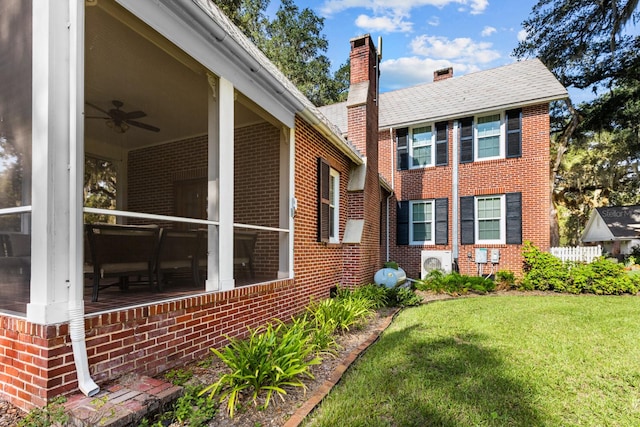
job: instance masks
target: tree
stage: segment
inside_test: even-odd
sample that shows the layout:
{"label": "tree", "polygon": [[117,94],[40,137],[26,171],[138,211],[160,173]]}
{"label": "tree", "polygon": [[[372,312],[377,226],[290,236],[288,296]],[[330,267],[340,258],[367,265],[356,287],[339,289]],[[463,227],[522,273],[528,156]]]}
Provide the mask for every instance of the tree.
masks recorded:
{"label": "tree", "polygon": [[245,34],[315,105],[323,105],[338,101],[348,87],[348,80],[344,81],[344,64],[332,77],[330,70],[331,65],[329,59],[322,53],[327,51],[328,41],[322,32],[324,25],[324,19],[318,16],[309,8],[300,9],[290,0],[282,0],[273,20],[269,20],[265,12],[269,4],[269,0],[216,0],[217,4]]}
{"label": "tree", "polygon": [[[568,99],[564,105],[554,104],[551,111],[554,135],[552,139],[552,157],[550,187],[554,203],[550,213],[552,226],[551,233],[552,246],[558,244],[560,235],[557,219],[557,210],[560,205],[572,205],[562,197],[571,193],[558,191],[558,182],[567,185],[570,177],[561,175],[568,171],[563,165],[565,154],[570,152],[575,156],[575,150],[590,148],[588,144],[572,146],[579,140],[586,140],[605,131],[611,134],[612,144],[620,145],[620,153],[624,153],[626,158],[633,158],[635,151],[632,137],[621,138],[622,133],[632,134],[631,121],[621,116],[606,115],[607,108],[632,100],[637,94],[633,88],[638,86],[640,74],[640,37],[623,34],[624,25],[637,17],[638,0],[541,0],[534,6],[531,16],[522,24],[528,35],[514,51],[516,57],[538,56],[566,88],[572,87],[606,93],[591,103],[576,106]],[[584,167],[596,167],[597,157],[584,157],[579,164]],[[583,161],[595,162],[587,166]]]}

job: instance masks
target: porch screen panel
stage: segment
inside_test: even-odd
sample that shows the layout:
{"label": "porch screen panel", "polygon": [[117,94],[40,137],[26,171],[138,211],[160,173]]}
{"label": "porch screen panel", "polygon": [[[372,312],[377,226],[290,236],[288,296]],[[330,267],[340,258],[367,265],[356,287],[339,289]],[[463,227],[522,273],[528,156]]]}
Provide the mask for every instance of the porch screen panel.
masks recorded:
{"label": "porch screen panel", "polygon": [[0,301],[0,311],[16,312],[22,314],[26,312],[26,304],[29,300],[29,287],[31,227],[30,204],[31,206],[32,133],[32,2],[17,0],[0,0],[0,212],[0,287],[2,294]]}

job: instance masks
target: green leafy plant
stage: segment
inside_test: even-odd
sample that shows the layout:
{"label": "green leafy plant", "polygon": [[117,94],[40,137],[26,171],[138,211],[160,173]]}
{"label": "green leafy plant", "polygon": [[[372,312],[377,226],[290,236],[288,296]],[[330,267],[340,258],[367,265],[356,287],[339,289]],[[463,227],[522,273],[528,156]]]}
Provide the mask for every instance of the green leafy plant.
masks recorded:
{"label": "green leafy plant", "polygon": [[455,295],[461,294],[465,294],[471,291],[479,293],[492,292],[495,288],[495,283],[491,280],[484,277],[470,276],[462,275],[456,272],[445,274],[437,269],[428,274],[425,278],[417,283],[416,287],[421,290],[428,290],[440,293],[447,293]]}
{"label": "green leafy plant", "polygon": [[193,377],[193,373],[191,370],[179,369],[172,369],[165,374],[164,377],[173,384],[176,385],[181,386],[185,384]]}
{"label": "green leafy plant", "polygon": [[250,395],[256,406],[259,394],[266,393],[264,407],[268,407],[271,398],[274,392],[281,396],[286,394],[284,386],[306,387],[299,377],[304,376],[313,378],[309,368],[321,362],[320,358],[313,356],[314,347],[310,345],[306,322],[295,322],[288,326],[280,321],[250,331],[248,340],[230,339],[230,343],[222,351],[212,348],[211,351],[230,368],[231,372],[223,374],[217,382],[204,388],[200,393],[208,395],[210,399],[219,396],[220,403],[227,399],[227,408],[232,418],[237,406],[241,405],[241,398],[244,393]]}
{"label": "green leafy plant", "polygon": [[422,302],[422,298],[416,295],[414,291],[408,288],[400,287],[395,287],[393,288],[388,288],[386,291],[388,306],[395,307],[400,307],[417,306]]}
{"label": "green leafy plant", "polygon": [[601,257],[588,264],[573,262],[564,263],[552,255],[540,251],[528,242],[523,251],[525,262],[524,268],[525,274],[522,282],[524,289],[541,290],[552,290],[558,292],[566,292],[575,294],[584,293],[591,293],[599,295],[613,295],[625,293],[636,294],[640,288],[640,276],[626,274],[623,264]]}
{"label": "green leafy plant", "polygon": [[523,289],[528,290],[563,290],[566,286],[569,279],[569,272],[567,266],[561,260],[549,253],[541,251],[529,241],[524,243],[523,252],[524,262],[523,266],[524,276],[522,282]]}
{"label": "green leafy plant", "polygon": [[332,298],[310,304],[307,309],[317,326],[321,329],[326,324],[334,324],[336,332],[345,332],[363,322],[372,312],[372,304],[371,300],[347,290],[339,290],[336,298]]}
{"label": "green leafy plant", "polygon": [[515,273],[509,270],[500,270],[496,272],[495,279],[496,284],[497,288],[502,289],[511,289],[515,287],[516,281]]}
{"label": "green leafy plant", "polygon": [[372,283],[358,287],[351,292],[351,297],[364,298],[370,301],[369,308],[378,309],[389,305],[389,295],[386,287]]}
{"label": "green leafy plant", "polygon": [[47,427],[55,425],[66,425],[69,419],[69,416],[64,405],[66,398],[62,397],[58,397],[54,399],[43,408],[36,408],[32,410],[18,423],[18,427]]}

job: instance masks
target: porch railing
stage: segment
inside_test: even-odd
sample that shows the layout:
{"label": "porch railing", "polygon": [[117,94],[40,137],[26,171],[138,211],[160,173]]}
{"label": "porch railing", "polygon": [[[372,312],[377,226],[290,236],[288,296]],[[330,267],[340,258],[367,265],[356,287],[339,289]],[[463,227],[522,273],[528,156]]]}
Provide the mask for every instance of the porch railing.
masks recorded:
{"label": "porch railing", "polygon": [[602,249],[600,245],[596,246],[565,247],[554,247],[550,248],[550,253],[563,261],[574,261],[590,263],[598,257],[602,255]]}

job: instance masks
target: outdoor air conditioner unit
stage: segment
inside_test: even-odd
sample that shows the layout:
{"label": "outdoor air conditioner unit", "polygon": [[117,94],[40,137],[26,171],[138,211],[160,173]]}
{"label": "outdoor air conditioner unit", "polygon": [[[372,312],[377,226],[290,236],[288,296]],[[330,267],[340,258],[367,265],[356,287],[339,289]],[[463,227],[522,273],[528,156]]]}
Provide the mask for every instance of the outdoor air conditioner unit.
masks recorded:
{"label": "outdoor air conditioner unit", "polygon": [[448,250],[425,250],[421,252],[421,279],[424,279],[427,274],[436,269],[440,270],[444,273],[450,273],[452,270],[452,251]]}

